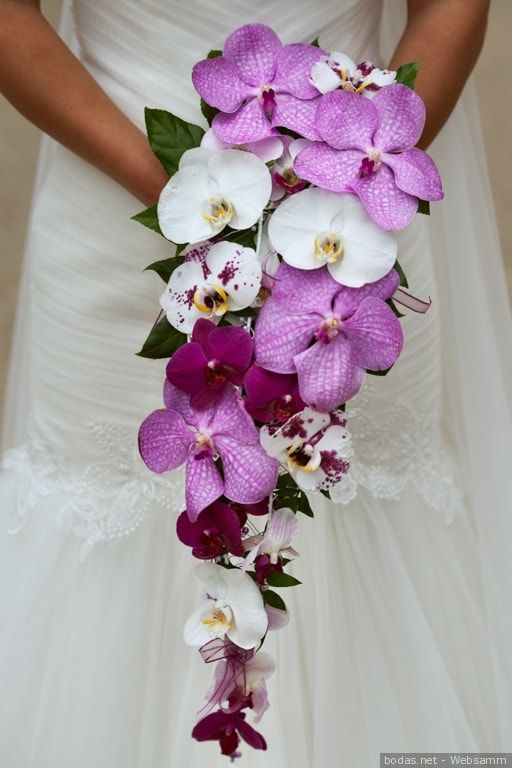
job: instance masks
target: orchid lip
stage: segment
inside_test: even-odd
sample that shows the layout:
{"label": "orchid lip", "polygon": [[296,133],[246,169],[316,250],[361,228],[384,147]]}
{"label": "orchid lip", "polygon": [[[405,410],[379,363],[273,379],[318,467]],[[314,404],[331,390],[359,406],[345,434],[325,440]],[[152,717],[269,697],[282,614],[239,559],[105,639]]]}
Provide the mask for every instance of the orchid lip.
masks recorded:
{"label": "orchid lip", "polygon": [[228,295],[222,287],[216,284],[211,284],[196,290],[193,299],[194,306],[201,312],[205,314],[209,317],[213,315],[217,316],[221,316],[227,312],[229,308]]}
{"label": "orchid lip", "polygon": [[201,215],[204,219],[210,223],[215,232],[220,231],[232,218],[234,214],[234,205],[228,200],[221,197],[211,196],[206,204],[206,211],[203,211]]}
{"label": "orchid lip", "polygon": [[324,264],[327,263],[334,263],[343,257],[344,247],[342,240],[339,233],[330,231],[318,234],[314,240],[314,254],[317,259]]}

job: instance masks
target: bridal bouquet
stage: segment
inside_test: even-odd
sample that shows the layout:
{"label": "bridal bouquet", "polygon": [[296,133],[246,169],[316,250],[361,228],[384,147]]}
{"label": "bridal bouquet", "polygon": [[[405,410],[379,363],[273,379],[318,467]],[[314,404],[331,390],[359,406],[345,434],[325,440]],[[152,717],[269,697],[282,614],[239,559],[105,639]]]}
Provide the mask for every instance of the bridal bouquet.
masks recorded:
{"label": "bridal bouquet", "polygon": [[261,650],[268,631],[282,628],[289,619],[280,590],[300,584],[285,568],[298,554],[294,547],[299,511],[313,517],[308,492],[346,504],[355,494],[349,468],[353,452],[344,404],[358,392],[367,373],[385,374],[398,359],[404,342],[396,302],[422,312],[429,306],[408,293],[406,279],[398,263],[394,231],[407,226],[418,211],[428,213],[428,202],[443,198],[439,175],[431,158],[415,146],[424,128],[425,107],[413,88],[418,65],[407,64],[395,72],[377,69],[369,62],[355,63],[344,54],[322,50],[317,43],[283,45],[271,27],[254,23],[237,28],[226,40],[223,51],[212,51],[193,68],[192,79],[210,128],[205,130],[163,110],[145,110],[150,145],[171,176],[156,205],[133,217],[175,244],[173,256],[150,265],[167,283],[160,301],[162,312],[139,355],[167,359],[163,407],[150,414],[140,426],[139,442],[142,459],[153,472],[164,473],[185,465],[186,509],[177,519],[177,536],[201,563],[195,568],[205,596],[186,621],[183,638],[215,667],[212,684],[191,735],[198,740],[219,740],[222,753],[236,759],[241,738],[255,749],[266,749],[266,741],[247,719],[257,723],[269,706],[265,682],[274,669],[273,657]]}

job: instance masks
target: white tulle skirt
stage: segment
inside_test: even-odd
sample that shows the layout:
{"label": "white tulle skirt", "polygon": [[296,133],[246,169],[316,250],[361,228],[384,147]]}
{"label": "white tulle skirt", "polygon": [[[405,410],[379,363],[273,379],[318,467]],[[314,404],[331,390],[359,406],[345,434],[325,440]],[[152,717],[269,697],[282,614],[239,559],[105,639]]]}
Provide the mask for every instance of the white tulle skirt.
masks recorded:
{"label": "white tulle skirt", "polygon": [[[258,726],[270,746],[264,754],[245,749],[240,766],[270,768],[371,768],[384,751],[512,751],[512,561],[509,554],[512,540],[512,335],[504,279],[476,110],[470,87],[432,150],[443,174],[446,200],[401,243],[414,290],[435,293],[431,318],[406,318],[407,346],[398,371],[373,385],[380,398],[369,404],[366,455],[362,448],[358,497],[345,507],[315,499],[315,519],[301,517],[297,559],[289,568],[303,583],[285,594],[291,618],[288,627],[268,635],[264,648],[275,656],[276,672],[269,680],[270,708]],[[124,452],[121,433],[100,424],[105,417],[126,425],[135,443],[137,423],[159,403],[163,366],[135,359],[133,353],[157,312],[159,287],[141,276],[144,265],[167,254],[155,234],[129,229],[128,220],[138,203],[96,171],[47,143],[34,209],[15,340],[4,436],[8,451],[0,478],[0,766],[7,768],[170,768],[226,765],[216,744],[194,742],[189,736],[213,671],[182,639],[182,626],[201,595],[190,554],[177,540],[174,527],[182,498],[177,490],[167,508],[158,491]],[[394,395],[408,381],[408,416],[426,404],[441,415],[443,442],[455,462],[453,474],[437,440],[429,444],[429,422],[404,421]],[[36,421],[39,435],[59,449],[47,465],[26,453],[27,425]],[[397,34],[394,2],[383,16]],[[410,439],[392,453],[393,437],[400,432]],[[379,474],[379,459],[390,470]]]}

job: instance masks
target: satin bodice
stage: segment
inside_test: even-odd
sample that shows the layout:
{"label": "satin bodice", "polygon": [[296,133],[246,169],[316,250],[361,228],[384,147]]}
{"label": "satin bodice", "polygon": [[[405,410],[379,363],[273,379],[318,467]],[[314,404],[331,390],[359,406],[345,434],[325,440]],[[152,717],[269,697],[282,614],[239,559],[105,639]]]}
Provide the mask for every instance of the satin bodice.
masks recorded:
{"label": "satin bodice", "polygon": [[81,58],[104,88],[132,119],[139,124],[143,122],[142,105],[157,106],[170,109],[188,120],[201,120],[198,97],[191,84],[190,75],[194,63],[205,57],[209,50],[222,48],[224,40],[231,31],[244,23],[261,22],[272,26],[284,42],[311,41],[318,36],[325,49],[345,51],[357,60],[377,58],[382,0],[266,0],[238,0],[227,3],[198,0],[183,3],[176,0],[100,0],[93,3],[86,0],[74,0],[75,25]]}

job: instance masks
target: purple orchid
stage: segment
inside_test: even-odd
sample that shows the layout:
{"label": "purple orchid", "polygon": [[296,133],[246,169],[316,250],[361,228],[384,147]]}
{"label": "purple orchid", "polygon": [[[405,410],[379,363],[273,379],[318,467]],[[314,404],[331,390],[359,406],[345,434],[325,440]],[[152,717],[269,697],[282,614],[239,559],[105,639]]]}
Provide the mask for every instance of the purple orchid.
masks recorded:
{"label": "purple orchid", "polygon": [[208,715],[198,722],[193,729],[192,737],[199,741],[204,741],[208,740],[219,741],[222,754],[233,757],[238,756],[237,751],[241,736],[252,748],[265,750],[267,746],[264,738],[246,720],[246,713],[241,711],[227,712],[220,710]]}
{"label": "purple orchid", "polygon": [[281,374],[266,370],[256,365],[252,365],[247,372],[244,379],[244,387],[246,394],[245,406],[247,411],[258,422],[269,422],[274,421],[285,422],[295,413],[303,409],[305,405],[299,394],[298,381],[295,374]]}
{"label": "purple orchid", "polygon": [[242,545],[242,527],[246,521],[246,515],[221,501],[216,501],[200,512],[195,522],[191,522],[186,510],[177,519],[176,529],[178,538],[183,544],[192,547],[192,555],[197,558],[207,560],[214,559],[227,550],[232,554],[238,556],[244,556],[245,549]]}
{"label": "purple orchid", "polygon": [[[277,477],[277,462],[266,455],[259,442],[259,433],[252,420],[245,410],[241,398],[232,385],[227,386],[215,404],[208,409],[198,410],[191,405],[189,396],[166,381],[164,391],[165,408],[151,413],[142,424],[139,431],[139,448],[142,457],[148,468],[158,474],[172,470],[186,463],[186,499],[187,513],[191,521],[196,521],[200,512],[215,501],[223,494],[230,500],[244,504],[253,504],[268,496],[274,489]],[[214,464],[217,457],[222,461],[223,478]]]}
{"label": "purple orchid", "polygon": [[[246,708],[250,708],[254,717],[254,722],[259,722],[269,705],[266,683],[267,678],[275,671],[275,661],[267,652],[259,651],[235,666],[231,658],[222,659],[217,662],[211,687],[207,694],[209,701],[219,703],[223,712],[236,712]],[[222,706],[222,702],[227,702],[227,706]]]}
{"label": "purple orchid", "polygon": [[417,210],[419,199],[433,201],[442,199],[443,195],[439,173],[432,159],[424,152],[415,146],[421,135],[425,120],[425,107],[420,97],[412,89],[400,84],[394,84],[380,89],[371,100],[362,98],[359,94],[340,90],[328,93],[322,97],[316,113],[316,128],[323,141],[312,144],[300,153],[293,164],[297,175],[320,187],[334,192],[353,191],[358,195],[372,218],[383,229],[400,229],[409,224]]}
{"label": "purple orchid", "polygon": [[234,144],[243,144],[260,140],[272,135],[272,129],[279,126],[289,128],[309,139],[318,139],[314,119],[320,94],[310,81],[311,67],[319,60],[326,56],[326,52],[319,48],[308,44],[292,44],[283,46],[277,35],[269,26],[262,24],[248,24],[238,28],[226,39],[223,55],[201,61],[193,68],[192,79],[194,86],[203,99],[211,106],[220,110],[212,122],[212,127],[221,140]]}
{"label": "purple orchid", "polygon": [[234,327],[218,327],[208,319],[200,319],[195,322],[191,341],[178,348],[171,358],[167,366],[167,378],[175,386],[191,395],[191,405],[195,408],[203,408],[212,405],[221,395],[228,382],[239,386],[242,382],[243,376],[250,364],[253,352],[253,341],[245,329]]}
{"label": "purple orchid", "polygon": [[402,349],[403,337],[401,326],[393,311],[385,302],[395,291],[399,282],[398,274],[393,270],[381,279],[358,288],[349,288],[334,281],[326,267],[309,271],[298,270],[284,263],[278,271],[272,297],[265,302],[257,322],[255,332],[255,349],[256,363],[266,369],[285,374],[297,373],[300,395],[305,402],[320,411],[330,412],[354,396],[361,386],[366,370],[385,370],[395,363]]}

